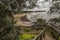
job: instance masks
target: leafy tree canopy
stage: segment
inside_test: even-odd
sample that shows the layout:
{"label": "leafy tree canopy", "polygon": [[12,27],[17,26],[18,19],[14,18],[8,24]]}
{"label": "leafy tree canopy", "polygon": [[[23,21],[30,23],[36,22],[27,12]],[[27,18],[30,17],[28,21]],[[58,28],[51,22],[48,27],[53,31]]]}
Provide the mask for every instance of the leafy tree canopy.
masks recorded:
{"label": "leafy tree canopy", "polygon": [[[1,3],[0,3],[0,40],[19,40],[17,38],[19,34],[19,31],[20,29],[14,25],[16,22],[14,21],[14,18],[13,15],[14,15],[14,10],[17,10],[13,7],[16,6],[17,4],[16,2],[18,2],[17,0],[16,2],[12,2],[12,0],[10,0],[8,1],[8,0],[1,0]],[[21,0],[19,0],[20,4],[19,4],[19,8],[21,4],[23,3],[23,0],[21,1]],[[10,7],[12,8],[10,9]],[[16,5],[15,4],[16,3]],[[11,2],[12,2],[12,3]]]}

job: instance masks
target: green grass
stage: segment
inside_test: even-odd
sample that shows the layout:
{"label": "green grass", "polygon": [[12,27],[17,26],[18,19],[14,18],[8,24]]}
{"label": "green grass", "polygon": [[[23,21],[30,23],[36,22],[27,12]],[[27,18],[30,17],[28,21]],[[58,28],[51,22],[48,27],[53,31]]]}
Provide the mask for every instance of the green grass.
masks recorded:
{"label": "green grass", "polygon": [[31,31],[31,28],[25,28],[23,29],[27,32]]}
{"label": "green grass", "polygon": [[33,38],[37,35],[27,34],[23,34],[19,36],[19,40],[32,40],[32,38]]}
{"label": "green grass", "polygon": [[59,40],[60,40],[60,35],[58,39]]}

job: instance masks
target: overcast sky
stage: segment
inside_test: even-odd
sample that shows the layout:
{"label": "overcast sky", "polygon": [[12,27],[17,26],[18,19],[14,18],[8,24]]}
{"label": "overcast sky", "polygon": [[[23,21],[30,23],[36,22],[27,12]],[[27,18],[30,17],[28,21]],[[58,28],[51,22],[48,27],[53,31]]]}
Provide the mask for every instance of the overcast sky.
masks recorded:
{"label": "overcast sky", "polygon": [[[50,5],[49,2],[50,1],[41,0],[37,0],[36,6],[38,6],[33,8],[34,9],[25,9],[27,8],[23,9],[26,11],[27,10],[39,10],[44,9],[42,10],[48,9]],[[29,6],[30,6],[29,2],[27,0],[26,5]]]}

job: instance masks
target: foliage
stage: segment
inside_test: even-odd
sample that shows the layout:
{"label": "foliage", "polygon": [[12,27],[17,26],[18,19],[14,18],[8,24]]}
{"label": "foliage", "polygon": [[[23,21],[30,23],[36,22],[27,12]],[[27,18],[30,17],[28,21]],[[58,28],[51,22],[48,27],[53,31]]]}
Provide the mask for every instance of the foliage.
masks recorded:
{"label": "foliage", "polygon": [[22,40],[32,40],[32,38],[33,38],[37,35],[33,34],[23,34],[19,36],[19,39]]}
{"label": "foliage", "polygon": [[41,18],[40,18],[36,20],[38,21],[37,22],[39,26],[38,25],[38,29],[42,30],[42,29],[46,27],[45,24],[46,26],[46,20]]}
{"label": "foliage", "polygon": [[59,5],[60,3],[56,3],[55,5],[56,9],[59,9],[60,8]]}
{"label": "foliage", "polygon": [[23,29],[27,32],[31,31],[31,28],[25,28]]}
{"label": "foliage", "polygon": [[60,3],[58,2],[54,4],[53,5],[50,9],[50,13],[54,12],[58,12],[59,9],[60,11],[60,4],[59,6]]}
{"label": "foliage", "polygon": [[58,18],[53,18],[48,21],[52,22],[60,22],[60,17]]}
{"label": "foliage", "polygon": [[[14,21],[14,16],[13,18],[14,12],[12,10],[14,9],[15,11],[15,8],[11,6],[16,6],[14,5],[10,6],[12,7],[11,11],[9,8],[10,4],[9,3],[10,2],[13,0],[6,1],[8,0],[3,1],[5,0],[1,0],[2,3],[0,3],[0,40],[17,40],[18,34],[19,36],[19,31],[20,29],[13,24],[17,23]],[[7,5],[9,4],[9,6]],[[21,0],[20,1],[21,3]]]}
{"label": "foliage", "polygon": [[40,18],[38,20],[37,18],[37,22],[40,24],[42,24],[46,23],[45,19]]}
{"label": "foliage", "polygon": [[[47,27],[48,34],[49,32],[52,36],[52,37],[56,39],[59,33],[54,29],[53,30],[50,26],[48,29]],[[58,40],[60,39],[60,37],[58,37]],[[60,36],[60,35],[59,34],[59,36]]]}
{"label": "foliage", "polygon": [[28,4],[31,4],[27,6],[27,2],[26,4],[26,7],[29,9],[31,9],[37,6],[36,5],[37,0],[27,0],[28,2]]}

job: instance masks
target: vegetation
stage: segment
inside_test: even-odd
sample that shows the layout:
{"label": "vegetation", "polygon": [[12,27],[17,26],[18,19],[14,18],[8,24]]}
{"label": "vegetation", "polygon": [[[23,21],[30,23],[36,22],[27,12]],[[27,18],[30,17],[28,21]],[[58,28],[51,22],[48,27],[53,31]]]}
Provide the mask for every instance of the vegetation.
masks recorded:
{"label": "vegetation", "polygon": [[32,38],[33,38],[37,35],[33,34],[23,34],[19,36],[19,39],[22,40],[32,40]]}
{"label": "vegetation", "polygon": [[38,21],[37,22],[41,24],[44,24],[46,22],[45,19],[40,18],[36,20]]}
{"label": "vegetation", "polygon": [[[15,8],[14,8],[15,5],[13,5],[11,6],[12,7],[11,10],[9,9],[10,4],[9,3],[7,3],[8,1],[7,0],[6,1],[1,1],[2,3],[0,3],[0,40],[19,40],[17,39],[18,38],[19,32],[20,29],[14,25],[16,22],[14,21],[14,17],[13,16],[14,15],[14,11],[12,11],[14,9],[15,10]],[[19,2],[24,2],[20,0]],[[11,1],[9,0],[9,2]],[[21,3],[20,4],[21,5]],[[9,6],[8,6],[9,5]],[[13,7],[12,6],[13,6]]]}
{"label": "vegetation", "polygon": [[60,13],[59,11],[60,9],[60,4],[59,6],[60,3],[58,2],[54,4],[53,5],[50,9],[50,13]]}
{"label": "vegetation", "polygon": [[[60,34],[59,37],[58,34],[59,34],[58,29],[58,28],[60,24],[56,27],[55,27],[57,30],[55,30],[55,29],[51,27],[51,29],[49,26],[48,31],[48,32],[52,34],[54,38],[57,38],[57,35],[58,37],[58,40],[60,40]],[[51,23],[56,23],[60,23],[60,17],[56,18],[53,18],[49,20]],[[55,25],[56,24],[54,24],[54,25]]]}
{"label": "vegetation", "polygon": [[37,22],[39,26],[38,28],[41,29],[45,28],[46,21],[44,20],[46,19],[40,19],[42,18],[38,19],[37,18]]}
{"label": "vegetation", "polygon": [[[20,29],[13,24],[17,23],[14,21],[14,17],[13,16],[15,12],[21,11],[21,9],[25,7],[24,5],[26,0],[8,0],[10,1],[6,0],[1,0],[2,3],[0,3],[0,14],[1,12],[0,17],[0,40],[18,40],[17,37],[18,39],[19,31]],[[31,29],[26,29],[24,30],[29,31]],[[32,5],[35,5],[33,2]]]}
{"label": "vegetation", "polygon": [[23,29],[27,32],[31,31],[31,28],[25,28]]}
{"label": "vegetation", "polygon": [[[14,20],[14,16],[13,16],[16,12],[21,11],[21,9],[26,7],[25,1],[28,1],[26,0],[15,0],[17,1],[12,0],[15,2],[13,2],[10,0],[9,1],[5,0],[6,1],[2,0],[0,1],[3,3],[0,3],[0,40],[32,40],[32,38],[33,38],[37,35],[33,34],[23,34],[25,33],[21,34],[20,33],[20,28],[15,26],[14,24],[16,23]],[[45,28],[46,21],[43,19],[37,19],[38,28],[35,29],[37,30]],[[27,8],[31,8],[30,9],[35,7],[36,5],[36,0],[35,1],[33,0],[29,0],[29,1],[31,5]],[[54,37],[58,36],[58,34],[55,30],[51,31],[53,30],[49,28],[48,31],[53,34]],[[60,22],[60,18],[53,18],[48,21],[52,22],[56,22],[54,23],[59,22]],[[54,5],[57,10],[59,10],[60,8],[58,4],[56,4]],[[25,31],[28,32],[32,29],[30,28],[24,28]],[[60,36],[59,35],[59,40],[60,40]],[[13,3],[10,3],[11,2]],[[53,8],[53,7],[52,6],[52,8]],[[51,9],[51,11],[52,11],[52,10]]]}
{"label": "vegetation", "polygon": [[60,17],[56,18],[53,18],[48,21],[52,22],[60,22]]}

